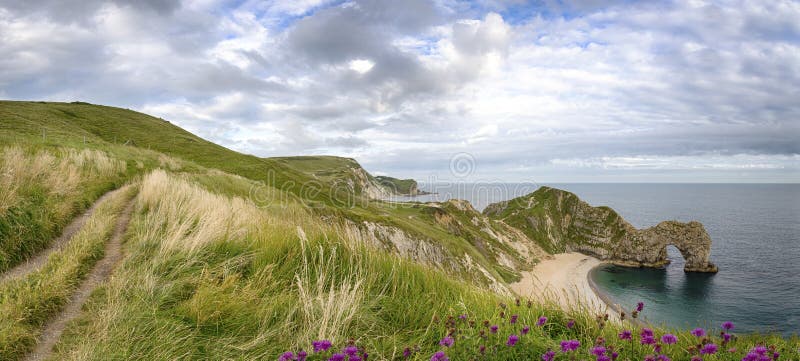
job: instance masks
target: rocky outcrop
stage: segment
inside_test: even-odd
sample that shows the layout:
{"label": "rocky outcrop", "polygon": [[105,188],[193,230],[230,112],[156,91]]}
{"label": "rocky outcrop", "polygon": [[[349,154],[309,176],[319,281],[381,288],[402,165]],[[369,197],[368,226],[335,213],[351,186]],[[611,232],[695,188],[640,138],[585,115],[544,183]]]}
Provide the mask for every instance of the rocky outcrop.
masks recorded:
{"label": "rocky outcrop", "polygon": [[387,176],[376,176],[375,178],[378,183],[395,195],[413,196],[429,194],[427,192],[419,190],[417,182],[413,179],[400,179]]}
{"label": "rocky outcrop", "polygon": [[662,267],[669,263],[666,247],[670,245],[674,246],[679,250],[686,261],[684,270],[688,272],[717,272],[717,268],[710,260],[711,239],[700,222],[688,222],[666,221],[646,229],[637,229],[627,222],[612,209],[607,207],[593,207],[582,201],[573,193],[543,186],[539,190],[528,195],[511,200],[490,205],[483,213],[490,218],[501,220],[510,225],[519,229],[550,253],[569,251],[579,251],[620,265],[639,267]]}

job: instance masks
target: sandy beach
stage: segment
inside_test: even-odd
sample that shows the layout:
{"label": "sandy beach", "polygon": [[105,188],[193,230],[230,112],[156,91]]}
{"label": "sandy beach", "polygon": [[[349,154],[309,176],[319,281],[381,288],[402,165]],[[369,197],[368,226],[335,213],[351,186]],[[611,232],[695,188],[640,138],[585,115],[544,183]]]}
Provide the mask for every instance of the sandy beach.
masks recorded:
{"label": "sandy beach", "polygon": [[[592,268],[603,263],[599,259],[576,252],[555,254],[552,259],[548,259],[541,262],[531,271],[522,273],[522,281],[510,285],[512,290],[521,296],[536,300],[547,299],[556,299],[564,309],[571,309],[578,303],[588,305],[600,312],[610,311],[610,307],[593,291],[588,279],[588,275]],[[613,316],[616,312],[608,312]]]}

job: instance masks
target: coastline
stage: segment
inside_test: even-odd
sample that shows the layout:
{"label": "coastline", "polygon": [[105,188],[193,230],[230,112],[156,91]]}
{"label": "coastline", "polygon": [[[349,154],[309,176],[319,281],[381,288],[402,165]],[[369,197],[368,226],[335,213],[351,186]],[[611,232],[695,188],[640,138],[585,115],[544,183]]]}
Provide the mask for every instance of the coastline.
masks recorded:
{"label": "coastline", "polygon": [[[552,258],[543,260],[530,271],[522,272],[522,280],[510,285],[511,289],[519,295],[541,301],[556,301],[565,311],[578,310],[585,305],[595,312],[609,314],[610,319],[620,321],[619,316],[620,306],[613,303],[610,297],[599,290],[596,284],[591,278],[591,273],[596,267],[609,263],[591,256],[576,252],[569,252],[552,255]],[[642,322],[629,318],[625,318],[636,323]]]}

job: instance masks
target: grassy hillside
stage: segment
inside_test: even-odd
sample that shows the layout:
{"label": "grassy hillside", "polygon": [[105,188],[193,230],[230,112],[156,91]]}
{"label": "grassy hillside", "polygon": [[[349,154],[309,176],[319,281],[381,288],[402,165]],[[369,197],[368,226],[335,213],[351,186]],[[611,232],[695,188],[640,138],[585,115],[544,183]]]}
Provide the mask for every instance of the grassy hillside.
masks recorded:
{"label": "grassy hillside", "polygon": [[[71,324],[57,346],[53,360],[279,359],[284,352],[309,352],[308,360],[325,360],[355,345],[354,355],[341,360],[430,360],[439,351],[451,359],[538,360],[552,350],[557,360],[600,359],[588,353],[593,346],[605,346],[604,354],[618,353],[622,359],[640,360],[659,353],[677,361],[701,355],[698,346],[718,345],[716,355],[702,355],[705,360],[738,360],[759,344],[786,359],[798,359],[797,339],[783,339],[774,335],[738,335],[726,341],[718,328],[709,329],[707,336],[695,337],[688,330],[644,329],[629,322],[611,323],[579,306],[567,313],[549,301],[540,303],[515,299],[504,286],[535,262],[541,248],[518,231],[483,216],[464,202],[398,204],[364,198],[363,179],[373,179],[352,160],[333,157],[261,158],[240,154],[197,138],[167,122],[128,110],[83,104],[20,102],[0,102],[0,143],[4,156],[20,146],[28,158],[46,151],[68,160],[69,154],[93,151],[126,166],[112,186],[131,179],[140,181],[133,218],[125,239],[124,258],[112,276],[93,294],[77,322]],[[96,257],[97,243],[105,237],[110,215],[101,211],[97,223],[60,256],[48,261],[48,266],[17,283],[0,285],[1,326],[0,351],[5,359],[20,359],[30,347],[44,319],[53,312]],[[30,211],[37,211],[35,192],[14,195]],[[578,350],[561,353],[562,341],[581,342]],[[314,343],[323,339],[332,342],[332,348],[315,353]],[[667,333],[676,334],[676,345],[657,341]],[[19,167],[22,158],[5,157],[7,166]],[[38,177],[28,183],[41,187],[49,177]],[[70,204],[72,198],[53,198],[52,204]],[[82,194],[86,201],[95,199],[102,191]],[[618,338],[623,331],[633,331],[632,340]],[[318,192],[309,192],[309,185],[320,186]],[[21,224],[33,226],[36,220],[23,220]]]}
{"label": "grassy hillside", "polygon": [[375,178],[379,183],[393,191],[393,193],[404,195],[416,195],[420,193],[417,182],[413,179],[400,179],[387,176],[376,176]]}

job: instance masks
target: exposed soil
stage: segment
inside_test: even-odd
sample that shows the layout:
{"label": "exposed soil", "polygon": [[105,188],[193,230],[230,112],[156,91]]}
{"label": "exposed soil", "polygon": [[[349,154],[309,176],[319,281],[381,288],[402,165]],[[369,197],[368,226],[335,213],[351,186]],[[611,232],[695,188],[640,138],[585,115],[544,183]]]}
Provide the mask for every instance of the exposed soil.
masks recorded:
{"label": "exposed soil", "polygon": [[99,260],[91,272],[74,293],[62,312],[46,323],[37,345],[33,351],[24,360],[46,360],[51,356],[52,350],[69,322],[79,315],[83,305],[94,290],[98,286],[108,278],[117,264],[122,259],[122,241],[130,220],[135,202],[134,197],[118,217],[111,239],[105,246],[104,257]]}
{"label": "exposed soil", "polygon": [[69,241],[84,225],[101,203],[120,190],[119,188],[106,193],[94,202],[94,204],[82,214],[74,218],[63,230],[61,235],[52,241],[49,247],[41,251],[32,258],[8,270],[0,275],[0,283],[8,280],[21,278],[29,274],[38,269],[45,264],[50,254],[63,248]]}

